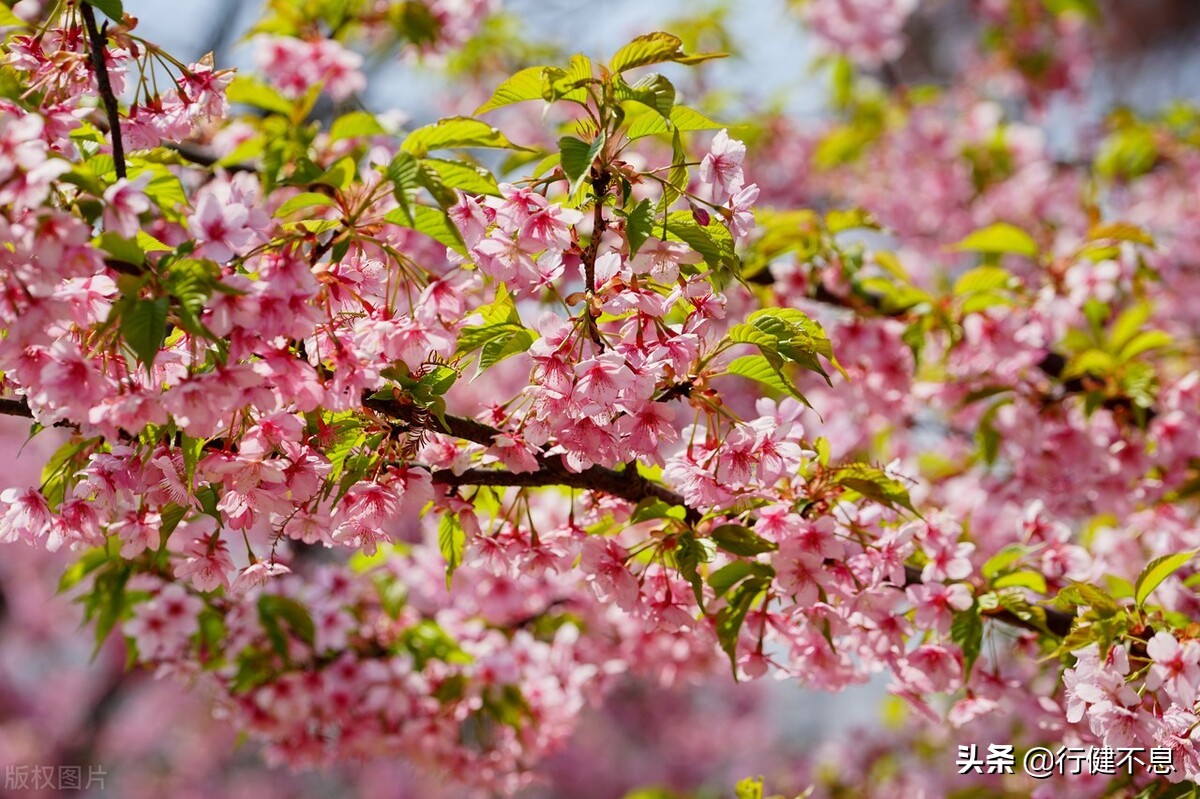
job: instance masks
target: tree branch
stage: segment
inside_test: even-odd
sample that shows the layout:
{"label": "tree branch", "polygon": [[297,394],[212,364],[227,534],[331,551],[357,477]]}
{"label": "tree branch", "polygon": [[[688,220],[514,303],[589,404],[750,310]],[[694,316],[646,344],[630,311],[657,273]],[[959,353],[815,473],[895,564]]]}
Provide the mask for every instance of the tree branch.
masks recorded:
{"label": "tree branch", "polygon": [[106,64],[106,34],[98,29],[92,7],[85,2],[80,4],[80,11],[83,17],[90,43],[90,58],[97,82],[98,89],[109,122],[115,168],[115,172],[118,178],[125,178],[127,174],[120,123],[120,116],[118,102],[112,87]]}
{"label": "tree branch", "polygon": [[257,172],[256,167],[251,164],[239,163],[219,165],[220,157],[206,148],[188,143],[165,143],[165,146],[179,154],[182,159],[198,166],[209,167],[220,166],[228,172]]}
{"label": "tree branch", "polygon": [[[600,492],[636,503],[649,498],[659,499],[668,504],[684,508],[687,521],[694,524],[704,515],[688,504],[683,496],[663,485],[646,479],[634,471],[618,471],[596,465],[577,473],[564,468],[560,459],[542,452],[537,457],[539,469],[531,472],[515,473],[511,471],[473,468],[459,474],[447,469],[432,472],[432,480],[447,486],[468,486],[537,487],[561,486]],[[446,427],[435,431],[485,446],[491,446],[500,430],[466,417],[446,415]],[[364,405],[406,426],[419,427],[421,422],[416,418],[415,407],[388,400],[366,399]],[[1053,608],[1044,608],[1048,630],[1060,637],[1066,636],[1072,627],[1073,616]],[[24,400],[0,399],[0,415],[32,418],[32,413]],[[1005,609],[988,615],[990,619],[1027,630],[1038,631],[1036,626]],[[907,565],[905,586],[922,583],[920,569]]]}

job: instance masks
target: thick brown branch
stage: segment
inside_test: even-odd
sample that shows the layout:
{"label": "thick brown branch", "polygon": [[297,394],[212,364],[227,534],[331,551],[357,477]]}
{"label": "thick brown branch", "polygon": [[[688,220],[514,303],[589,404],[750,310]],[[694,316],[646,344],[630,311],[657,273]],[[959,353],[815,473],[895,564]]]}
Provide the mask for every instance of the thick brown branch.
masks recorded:
{"label": "thick brown branch", "polygon": [[[20,400],[0,398],[0,416],[8,416],[32,419],[33,417],[32,411],[25,400]],[[68,420],[61,420],[53,424],[53,427],[60,428],[75,428],[78,426]]]}
{"label": "thick brown branch", "polygon": [[32,411],[24,400],[20,400],[0,398],[0,415],[29,418],[32,418]]}
{"label": "thick brown branch", "polygon": [[594,194],[593,227],[591,240],[582,257],[585,273],[586,288],[589,293],[596,291],[595,280],[595,264],[599,249],[601,238],[607,227],[607,223],[603,215],[604,200],[606,196],[609,183],[609,175],[607,171],[601,171],[592,180],[592,186]]}
{"label": "thick brown branch", "polygon": [[572,472],[551,460],[542,458],[538,460],[541,468],[534,472],[515,473],[504,470],[470,469],[458,474],[450,470],[439,470],[432,474],[433,481],[452,486],[468,485],[483,486],[527,487],[561,486],[601,492],[636,503],[649,498],[657,498],[668,504],[683,507],[693,524],[701,518],[701,514],[687,505],[683,497],[662,485],[645,479],[633,472],[620,472],[607,468],[595,466],[581,472]]}
{"label": "thick brown branch", "polygon": [[98,29],[92,7],[86,3],[80,3],[80,9],[90,41],[90,58],[96,78],[99,93],[108,118],[116,174],[118,178],[125,178],[127,174],[122,139],[118,101],[112,87],[106,64],[106,36]]}

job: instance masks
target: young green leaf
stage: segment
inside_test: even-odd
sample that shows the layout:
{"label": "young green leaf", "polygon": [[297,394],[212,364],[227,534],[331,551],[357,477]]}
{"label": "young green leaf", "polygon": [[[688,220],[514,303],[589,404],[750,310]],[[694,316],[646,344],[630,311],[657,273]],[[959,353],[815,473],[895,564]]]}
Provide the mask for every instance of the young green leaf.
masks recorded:
{"label": "young green leaf", "polygon": [[916,514],[917,512],[911,502],[908,491],[900,481],[888,475],[883,469],[863,463],[854,463],[838,469],[832,478],[837,484],[890,507],[900,506]]}
{"label": "young green leaf", "polygon": [[436,174],[443,185],[453,189],[458,189],[469,194],[483,194],[493,196],[499,196],[498,182],[488,170],[463,161],[426,158],[420,161],[421,167]]}
{"label": "young green leaf", "polygon": [[636,102],[651,108],[664,118],[669,119],[676,95],[675,87],[667,78],[657,73],[653,73],[644,77],[631,86],[621,81],[617,85],[616,96],[618,100]]}
{"label": "young green leaf", "polygon": [[534,66],[520,70],[499,84],[488,101],[475,110],[473,114],[477,115],[515,103],[542,98],[543,74],[547,68],[543,66]]}
{"label": "young green leaf", "polygon": [[710,532],[710,536],[719,548],[732,554],[748,557],[763,553],[778,550],[778,545],[761,537],[745,526],[736,524],[724,524],[717,527]]}
{"label": "young green leaf", "polygon": [[729,126],[714,121],[692,108],[685,106],[675,105],[671,110],[669,120],[658,114],[649,112],[640,115],[632,121],[626,133],[628,139],[635,139],[650,135],[669,133],[675,131],[718,130]]}
{"label": "young green leaf", "polygon": [[1007,223],[997,223],[972,233],[955,245],[953,249],[988,254],[1015,254],[1035,259],[1038,253],[1038,247],[1034,239],[1022,229]]}
{"label": "young green leaf", "polygon": [[573,195],[588,177],[592,165],[603,148],[607,138],[603,132],[590,144],[576,137],[566,136],[559,139],[558,143],[561,156],[561,165],[564,172],[572,184],[570,190]]}
{"label": "young green leaf", "polygon": [[260,80],[244,75],[237,75],[226,89],[226,96],[229,102],[250,105],[271,112],[286,116],[290,116],[293,110],[293,103],[276,90]]}
{"label": "young green leaf", "polygon": [[336,201],[328,195],[318,192],[301,192],[282,203],[275,213],[275,217],[285,217],[297,211],[318,207],[336,207]]}
{"label": "young green leaf", "polygon": [[502,132],[484,122],[468,117],[459,116],[446,118],[412,131],[401,143],[402,151],[418,156],[425,156],[430,150],[469,148],[525,149],[511,143]]}
{"label": "young green leaf", "polygon": [[726,369],[727,373],[746,377],[761,383],[778,392],[792,396],[808,405],[808,401],[799,391],[790,380],[785,377],[780,369],[774,365],[762,354],[754,354],[739,357],[733,360]]}
{"label": "young green leaf", "polygon": [[405,215],[403,209],[396,209],[384,216],[385,220],[393,224],[411,228],[430,237],[449,248],[464,255],[467,251],[456,226],[450,221],[445,212],[440,209],[421,205],[416,205],[411,208],[412,214],[411,220]]}
{"label": "young green leaf", "polygon": [[164,297],[127,300],[123,305],[120,315],[119,330],[125,342],[135,354],[140,362],[148,367],[152,365],[165,337],[169,299]]}
{"label": "young green leaf", "polygon": [[652,202],[648,198],[640,201],[629,213],[626,219],[626,233],[631,257],[635,255],[652,232],[654,221],[654,210]]}
{"label": "young green leaf", "polygon": [[83,0],[89,5],[95,8],[103,13],[115,22],[119,23],[123,21],[124,12],[122,0]]}
{"label": "young green leaf", "polygon": [[682,39],[670,33],[660,31],[639,36],[617,50],[610,61],[610,68],[615,74],[642,66],[665,62],[675,62],[689,64],[694,64],[717,58],[727,57],[725,53],[710,53],[691,55],[684,53]]}
{"label": "young green leaf", "polygon": [[450,587],[453,572],[461,565],[465,544],[465,532],[455,515],[451,512],[445,512],[439,521],[438,540],[439,548],[446,562],[446,578],[447,588]]}
{"label": "young green leaf", "polygon": [[1143,605],[1150,595],[1165,579],[1187,563],[1196,554],[1197,550],[1191,550],[1186,552],[1170,554],[1155,559],[1149,562],[1139,575],[1135,583],[1134,592],[1135,601],[1139,607]]}
{"label": "young green leaf", "polygon": [[980,653],[982,647],[983,629],[979,606],[976,602],[967,610],[955,613],[953,619],[951,627],[951,639],[960,646],[963,652],[964,660],[964,680],[968,679],[972,668]]}
{"label": "young green leaf", "polygon": [[329,131],[329,141],[334,142],[349,138],[385,135],[387,132],[372,113],[364,111],[354,111],[337,118],[332,124]]}
{"label": "young green leaf", "polygon": [[768,580],[760,577],[752,577],[739,584],[729,596],[726,606],[718,612],[716,622],[716,632],[721,648],[729,657],[735,680],[737,677],[737,645],[741,628],[746,615],[755,599],[769,584]]}

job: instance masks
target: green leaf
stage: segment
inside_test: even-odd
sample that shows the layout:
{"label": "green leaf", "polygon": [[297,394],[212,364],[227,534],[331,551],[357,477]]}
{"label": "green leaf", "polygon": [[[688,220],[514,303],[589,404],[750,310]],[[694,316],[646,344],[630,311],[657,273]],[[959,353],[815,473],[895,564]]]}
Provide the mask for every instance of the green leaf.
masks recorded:
{"label": "green leaf", "polygon": [[[823,357],[841,371],[841,367],[833,355],[832,346],[822,326],[797,308],[765,308],[751,313],[747,318],[747,322],[775,339],[778,353],[804,368],[822,376],[832,386],[830,377],[817,356]],[[769,353],[760,345],[765,355]]]}
{"label": "green leaf", "polygon": [[714,121],[698,111],[686,106],[676,105],[671,109],[669,121],[659,114],[647,112],[636,117],[631,123],[626,133],[627,137],[632,140],[650,135],[670,133],[674,131],[718,130],[729,126]]}
{"label": "green leaf", "polygon": [[260,80],[246,75],[238,74],[232,81],[226,89],[226,97],[232,103],[249,105],[286,116],[290,116],[295,104],[276,90]]}
{"label": "green leaf", "polygon": [[836,209],[827,213],[825,217],[825,225],[830,234],[835,234],[854,229],[863,229],[880,230],[880,225],[866,209],[853,208],[851,209]]}
{"label": "green leaf", "polygon": [[527,351],[535,339],[533,335],[529,330],[522,328],[488,340],[482,347],[478,367],[478,372],[482,372],[502,360],[519,353]]}
{"label": "green leaf", "polygon": [[[168,503],[164,508],[161,514],[160,539],[160,551],[165,550],[166,543],[170,536],[188,513],[189,508],[173,503]],[[189,484],[193,478],[189,477]],[[192,472],[194,475],[194,466]]]}
{"label": "green leaf", "polygon": [[722,596],[734,585],[754,572],[754,567],[759,564],[743,560],[736,560],[708,574],[707,582],[717,597]]}
{"label": "green leaf", "polygon": [[610,60],[610,68],[612,72],[617,73],[643,66],[665,62],[673,62],[693,64],[712,59],[726,57],[725,53],[710,53],[691,55],[684,53],[682,39],[670,33],[660,31],[639,36],[620,48]]}
{"label": "green leaf", "polygon": [[526,329],[518,323],[504,321],[496,323],[464,328],[459,336],[456,354],[467,354],[480,348],[492,340],[513,335]]}
{"label": "green leaf", "polygon": [[131,177],[136,177],[148,171],[152,176],[144,189],[145,195],[159,206],[167,215],[178,216],[181,209],[186,209],[189,204],[188,197],[178,177],[170,172],[168,168],[161,164],[150,163],[135,167],[131,167],[130,172]]}
{"label": "green leaf", "polygon": [[564,173],[570,181],[570,190],[573,195],[588,177],[592,165],[603,148],[606,141],[606,134],[602,133],[590,144],[576,137],[566,136],[559,139],[558,144],[561,156],[561,165]]}
{"label": "green leaf", "polygon": [[420,187],[420,161],[409,153],[401,152],[394,157],[386,169],[386,175],[393,184],[393,193],[409,227],[415,224],[412,207],[416,194]]}
{"label": "green leaf", "polygon": [[1142,302],[1133,305],[1123,311],[1112,324],[1108,337],[1110,347],[1113,352],[1119,351],[1123,347],[1134,337],[1151,318],[1153,314],[1153,307],[1148,303]]}
{"label": "green leaf", "polygon": [[764,799],[764,780],[760,777],[758,778],[746,778],[739,781],[735,787],[735,799]]}
{"label": "green leaf", "polygon": [[1162,556],[1149,562],[1139,575],[1135,583],[1134,595],[1135,601],[1139,607],[1143,605],[1151,593],[1168,577],[1188,562],[1196,554],[1197,550],[1190,551]]}
{"label": "green leaf", "polygon": [[329,141],[334,142],[349,138],[368,136],[386,135],[386,131],[373,114],[365,111],[354,111],[340,117],[334,121],[329,130]]}
{"label": "green leaf", "polygon": [[746,615],[758,594],[770,583],[761,577],[752,577],[739,584],[729,596],[726,606],[718,612],[716,622],[716,633],[721,647],[730,659],[735,681],[737,677],[737,645],[740,631]]}
{"label": "green leaf", "polygon": [[1019,544],[1009,544],[987,560],[980,569],[981,576],[989,580],[1006,571],[1028,553],[1028,548]]}
{"label": "green leaf", "polygon": [[348,189],[354,179],[357,170],[355,158],[351,156],[344,156],[319,175],[313,178],[309,182],[325,184],[341,190]]}
{"label": "green leaf", "polygon": [[703,582],[698,571],[698,567],[701,562],[706,562],[710,559],[711,555],[696,538],[688,534],[679,537],[674,553],[675,563],[680,573],[691,585],[698,607],[704,609],[704,599]]}
{"label": "green leaf", "polygon": [[401,143],[401,151],[424,157],[430,150],[469,148],[525,149],[510,142],[502,132],[482,121],[468,117],[458,116],[444,119],[432,124],[413,130]]}
{"label": "green leaf", "polygon": [[94,659],[112,629],[125,612],[126,606],[126,597],[125,586],[132,572],[131,564],[120,562],[107,567],[99,572],[94,580],[90,594],[85,597],[86,619],[94,622],[95,632],[95,641],[92,657]]}
{"label": "green leaf", "polygon": [[458,379],[458,373],[455,369],[439,364],[420,377],[416,387],[420,393],[431,397],[444,395]]}
{"label": "green leaf", "polygon": [[114,232],[105,232],[98,237],[95,244],[118,260],[126,263],[141,266],[145,260],[145,254],[143,250],[134,239],[127,239]]}
{"label": "green leaf", "polygon": [[710,536],[720,549],[735,555],[750,557],[763,553],[778,550],[778,545],[759,536],[745,526],[734,524],[724,524],[717,527],[710,532]]}
{"label": "green leaf", "polygon": [[1054,601],[1062,607],[1083,606],[1090,608],[1100,618],[1115,616],[1120,612],[1120,608],[1115,601],[1103,588],[1086,583],[1074,582],[1060,590]]}
{"label": "green leaf", "polygon": [[325,453],[331,464],[330,477],[335,480],[341,477],[346,459],[354,449],[365,442],[365,436],[362,431],[363,423],[355,418],[349,416],[335,419],[329,425],[333,430],[332,443],[327,446]]}
{"label": "green leaf", "polygon": [[26,27],[27,23],[19,17],[6,5],[0,4],[0,28],[17,27]]}
{"label": "green leaf", "polygon": [[499,196],[498,182],[488,170],[463,161],[426,158],[421,160],[421,166],[434,172],[445,186],[471,194],[483,194],[493,196]]}
{"label": "green leaf", "polygon": [[684,242],[701,255],[711,268],[729,273],[737,274],[740,267],[733,245],[733,241],[725,227],[721,225],[699,226],[687,211],[679,211],[669,214],[666,225],[669,238]]}
{"label": "green leaf", "polygon": [[109,556],[104,547],[97,547],[89,550],[67,568],[61,577],[57,589],[57,593],[61,594],[65,593],[78,584],[88,575],[109,561]]}
{"label": "green leaf", "polygon": [[220,269],[211,261],[189,258],[183,258],[173,262],[164,280],[165,287],[178,302],[177,313],[179,325],[192,335],[215,338],[213,334],[200,322],[200,315],[215,289],[220,287],[219,281]]}
{"label": "green leaf", "polygon": [[1087,239],[1091,241],[1102,239],[1122,242],[1126,241],[1152,247],[1156,245],[1150,233],[1138,226],[1125,222],[1115,222],[1094,226],[1088,232]]}
{"label": "green leaf", "polygon": [[654,222],[654,208],[650,200],[647,198],[640,201],[629,213],[626,220],[626,233],[629,246],[630,257],[635,256],[652,231]]}
{"label": "green leaf", "polygon": [[1007,223],[997,223],[972,233],[954,246],[956,250],[992,254],[1015,254],[1033,258],[1037,258],[1038,248],[1034,239],[1022,229]]}
{"label": "green leaf", "polygon": [[475,116],[508,105],[529,100],[542,99],[543,74],[547,68],[543,66],[534,66],[520,70],[499,84],[488,101],[475,110]]}
{"label": "green leaf", "polygon": [[412,208],[412,222],[407,218],[400,208],[385,215],[385,220],[393,224],[411,228],[430,237],[463,255],[467,254],[466,248],[456,227],[443,210],[427,206],[417,205]]}
{"label": "green leaf", "polygon": [[774,365],[764,356],[760,354],[740,356],[732,361],[727,368],[727,373],[749,378],[765,385],[778,392],[790,395],[807,404],[809,403],[790,380],[785,377],[780,369]]}
{"label": "green leaf", "polygon": [[442,515],[439,523],[438,540],[439,548],[446,562],[446,577],[447,587],[449,589],[453,572],[461,565],[465,543],[465,532],[458,520],[457,516],[451,512],[447,512]]}
{"label": "green leaf", "polygon": [[1160,330],[1149,330],[1138,334],[1121,349],[1118,356],[1121,361],[1128,361],[1146,352],[1171,346],[1174,342],[1173,337],[1167,332]]}
{"label": "green leaf", "polygon": [[1044,575],[1039,572],[1028,570],[1023,570],[999,576],[993,581],[992,586],[997,589],[1018,587],[1026,588],[1043,595],[1047,593],[1047,583]]}
{"label": "green leaf", "polygon": [[136,243],[145,253],[156,252],[168,252],[174,250],[175,248],[157,239],[143,230],[138,230],[136,237]]}
{"label": "green leaf", "polygon": [[597,82],[593,75],[594,69],[590,59],[580,54],[572,55],[567,70],[554,67],[546,67],[542,74],[542,98],[548,102],[563,99],[585,105],[588,99],[587,85]]}
{"label": "green leaf", "polygon": [[283,628],[284,623],[293,636],[307,644],[310,648],[314,646],[315,638],[315,625],[306,608],[296,600],[279,595],[267,594],[260,597],[257,604],[260,621],[275,651],[282,657],[287,658],[289,649],[286,634]]}
{"label": "green leaf", "polygon": [[637,524],[648,520],[672,518],[682,521],[685,517],[686,513],[682,507],[669,504],[656,497],[647,497],[639,502],[630,517],[629,524]]}
{"label": "green leaf", "polygon": [[300,210],[316,207],[336,207],[336,201],[328,195],[318,192],[301,192],[282,203],[275,213],[275,217],[284,217]]}
{"label": "green leaf", "polygon": [[148,367],[152,365],[159,350],[166,333],[166,324],[169,300],[165,297],[130,300],[124,304],[120,316],[119,330],[125,342],[135,354],[140,362]]}
{"label": "green leaf", "polygon": [[739,323],[729,330],[727,335],[730,341],[741,343],[748,343],[753,344],[765,350],[777,353],[779,341],[775,336],[750,323]]}
{"label": "green leaf", "polygon": [[1001,267],[991,266],[981,266],[970,270],[960,276],[953,286],[953,293],[956,297],[978,292],[1006,288],[1012,279],[1011,273]]}
{"label": "green leaf", "polygon": [[651,108],[664,118],[669,120],[676,96],[675,86],[664,76],[657,73],[653,73],[644,77],[631,86],[620,81],[617,86],[616,96],[619,101],[633,101]]}
{"label": "green leaf", "polygon": [[856,463],[841,467],[834,473],[833,478],[835,483],[889,507],[900,506],[916,514],[917,512],[910,500],[908,491],[902,482],[890,476],[881,468],[862,463]]}
{"label": "green leaf", "polygon": [[77,467],[73,462],[81,452],[95,443],[99,439],[71,437],[56,450],[43,467],[40,481],[43,487],[43,493],[50,508],[55,509],[63,500],[67,481]]}
{"label": "green leaf", "polygon": [[954,614],[951,629],[951,639],[962,648],[964,659],[964,682],[969,678],[971,670],[981,651],[983,635],[983,626],[978,601],[969,609]]}
{"label": "green leaf", "polygon": [[119,23],[123,21],[124,12],[123,5],[121,0],[83,0],[89,5],[95,8],[103,13],[111,19]]}

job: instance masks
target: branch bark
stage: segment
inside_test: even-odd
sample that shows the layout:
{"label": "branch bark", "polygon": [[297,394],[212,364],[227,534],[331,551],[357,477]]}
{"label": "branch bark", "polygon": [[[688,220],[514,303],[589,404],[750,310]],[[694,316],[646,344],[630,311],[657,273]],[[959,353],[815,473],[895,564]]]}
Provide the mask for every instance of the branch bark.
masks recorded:
{"label": "branch bark", "polygon": [[120,115],[118,101],[113,90],[106,64],[106,41],[107,21],[103,32],[98,28],[92,7],[86,3],[81,3],[80,7],[90,43],[89,55],[96,78],[98,90],[108,118],[116,174],[118,178],[126,178],[127,174],[120,123]]}

